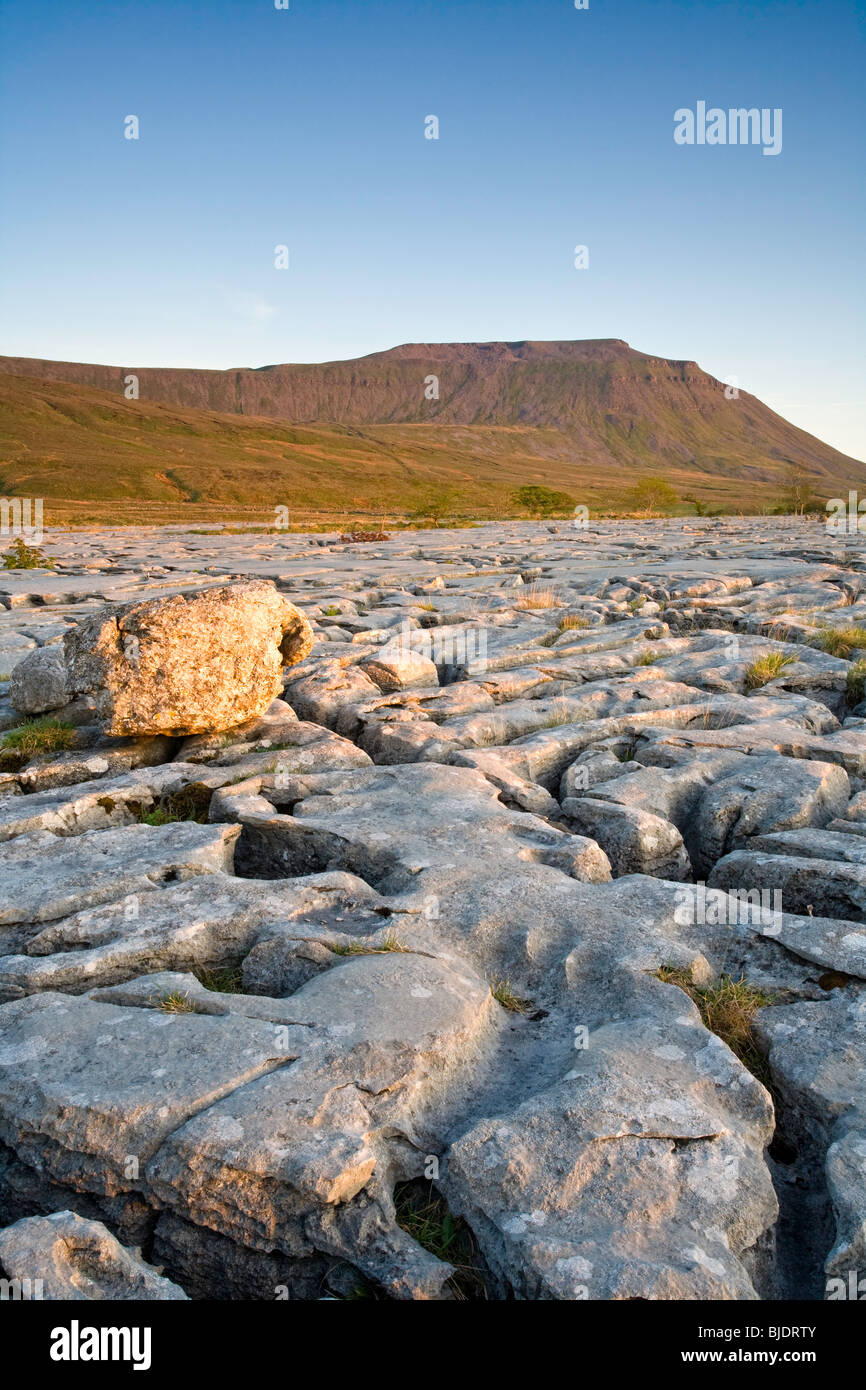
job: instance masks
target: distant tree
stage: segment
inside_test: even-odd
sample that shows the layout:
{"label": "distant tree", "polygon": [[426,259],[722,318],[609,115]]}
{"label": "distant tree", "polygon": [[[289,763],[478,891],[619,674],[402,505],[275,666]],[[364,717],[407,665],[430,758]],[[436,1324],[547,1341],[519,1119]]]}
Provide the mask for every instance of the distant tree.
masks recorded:
{"label": "distant tree", "polygon": [[512,495],[512,502],[536,516],[549,516],[555,512],[572,511],[575,505],[575,499],[569,494],[538,485],[526,485],[516,490]]}
{"label": "distant tree", "polygon": [[692,495],[684,494],[682,500],[694,504],[697,517],[702,517],[708,515],[708,510],[707,505]]}
{"label": "distant tree", "polygon": [[4,569],[54,568],[54,560],[46,557],[40,548],[28,546],[23,539],[19,537],[13,543],[11,549],[2,555],[2,564]]}
{"label": "distant tree", "polygon": [[436,528],[444,518],[452,515],[462,496],[461,490],[450,486],[433,485],[427,488],[419,497],[416,505],[409,513],[411,518],[419,521],[430,520]]}
{"label": "distant tree", "polygon": [[678,501],[678,496],[672,485],[665,479],[655,476],[651,476],[642,479],[624,494],[625,504],[633,510],[637,511],[648,517],[656,515],[675,506]]}
{"label": "distant tree", "polygon": [[786,469],[784,476],[783,510],[798,515],[802,515],[806,512],[820,507],[819,500],[816,495],[809,479],[802,469],[792,465]]}

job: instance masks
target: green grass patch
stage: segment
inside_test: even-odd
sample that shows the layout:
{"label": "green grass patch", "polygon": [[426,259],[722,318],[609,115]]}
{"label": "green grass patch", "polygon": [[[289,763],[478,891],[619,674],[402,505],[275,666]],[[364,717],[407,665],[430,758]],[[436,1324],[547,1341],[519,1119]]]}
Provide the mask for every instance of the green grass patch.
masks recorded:
{"label": "green grass patch", "polygon": [[866,647],[866,628],[851,625],[843,628],[829,628],[821,632],[814,640],[814,645],[830,655],[844,659],[851,659],[855,651]]}
{"label": "green grass patch", "polygon": [[522,998],[515,993],[508,980],[504,978],[497,978],[491,982],[490,988],[494,999],[507,1011],[520,1014],[527,1014],[533,1007],[532,1001]]}
{"label": "green grass patch", "polygon": [[50,716],[45,716],[38,719],[31,720],[4,733],[0,742],[0,768],[8,767],[15,771],[36,755],[68,750],[75,746],[75,727],[69,723]]}
{"label": "green grass patch", "polygon": [[861,658],[851,664],[847,673],[846,686],[846,698],[848,706],[852,708],[860,703],[866,694],[866,658]]}
{"label": "green grass patch", "polygon": [[795,657],[776,652],[771,652],[753,661],[746,669],[744,679],[744,687],[747,691],[760,688],[779,676],[784,669],[795,662]]}
{"label": "green grass patch", "polygon": [[203,987],[212,992],[235,994],[243,993],[243,986],[242,971],[240,965],[210,968],[204,966],[196,967],[193,972],[196,978]]}
{"label": "green grass patch", "polygon": [[483,1275],[483,1263],[472,1231],[461,1217],[453,1216],[442,1197],[431,1184],[420,1179],[395,1186],[394,1197],[397,1223],[419,1245],[441,1260],[453,1265],[455,1273],[447,1283],[457,1301],[484,1301],[488,1298]]}
{"label": "green grass patch", "polygon": [[724,975],[711,985],[700,987],[693,983],[687,971],[665,965],[655,973],[660,980],[675,985],[686,993],[698,1007],[704,1025],[723,1040],[746,1068],[770,1090],[770,1074],[766,1059],[757,1046],[753,1024],[758,1010],[776,1002],[776,997],[746,982],[744,978],[736,980]]}
{"label": "green grass patch", "polygon": [[159,1006],[161,1011],[172,1014],[191,1013],[196,1013],[195,1005],[189,998],[189,994],[178,991],[174,991],[164,995],[161,999]]}
{"label": "green grass patch", "polygon": [[13,543],[12,547],[2,555],[3,568],[9,570],[21,569],[54,568],[54,561],[46,556],[40,548],[28,546],[20,536]]}
{"label": "green grass patch", "polygon": [[411,949],[401,942],[393,932],[388,932],[379,946],[369,946],[362,940],[344,944],[329,945],[328,949],[339,956],[369,955],[393,952],[402,953],[407,952]]}

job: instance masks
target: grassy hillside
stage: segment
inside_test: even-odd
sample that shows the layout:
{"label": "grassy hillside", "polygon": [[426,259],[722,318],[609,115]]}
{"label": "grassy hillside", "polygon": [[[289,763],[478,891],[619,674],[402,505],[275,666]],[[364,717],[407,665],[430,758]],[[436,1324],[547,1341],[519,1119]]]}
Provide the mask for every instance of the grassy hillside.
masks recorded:
{"label": "grassy hillside", "polygon": [[[458,412],[456,403],[429,420],[290,423],[280,418],[156,402],[149,393],[157,386],[170,395],[232,374],[160,371],[158,383],[142,371],[142,400],[124,399],[120,373],[109,389],[33,376],[20,361],[8,359],[17,374],[0,376],[0,495],[43,497],[53,520],[159,521],[231,515],[269,523],[278,504],[301,516],[329,521],[376,515],[398,518],[422,503],[432,488],[453,488],[456,514],[484,516],[515,514],[511,494],[521,485],[538,484],[566,492],[595,511],[618,508],[626,489],[641,475],[664,475],[681,495],[691,493],[711,505],[750,510],[778,502],[791,464],[808,473],[819,496],[835,496],[866,483],[866,468],[798,430],[749,396],[729,403],[719,385],[695,368],[700,378],[688,383],[688,364],[664,363],[605,344],[535,345],[530,361],[499,353],[484,375],[477,364],[477,345],[398,349],[364,361],[370,393],[392,402],[396,391],[391,373],[409,374],[417,388],[419,368],[440,352],[442,375],[474,372],[473,385],[463,387],[463,404],[483,420],[467,423],[439,418]],[[52,372],[111,374],[115,369],[45,362]],[[305,409],[325,410],[321,400],[308,397]],[[323,369],[273,368],[273,372],[311,372]]]}

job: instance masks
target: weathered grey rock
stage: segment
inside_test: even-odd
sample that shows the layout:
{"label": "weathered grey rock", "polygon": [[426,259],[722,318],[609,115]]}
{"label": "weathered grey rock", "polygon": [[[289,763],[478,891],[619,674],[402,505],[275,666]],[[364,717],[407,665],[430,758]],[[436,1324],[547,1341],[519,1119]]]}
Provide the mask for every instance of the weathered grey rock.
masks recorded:
{"label": "weathered grey rock", "polygon": [[[198,967],[220,970],[244,958],[245,989],[279,996],[290,991],[283,983],[280,955],[308,941],[348,946],[358,936],[366,939],[381,927],[387,904],[358,877],[337,873],[271,882],[229,877],[223,874],[203,875],[163,886],[153,883],[146,893],[128,895],[30,929],[21,954],[0,957],[0,999],[57,989],[79,994],[94,986],[110,985],[150,971],[188,971]],[[253,949],[260,941],[265,949],[274,938],[274,952],[258,955]],[[414,924],[409,913],[400,920],[404,933]]]}
{"label": "weathered grey rock", "polygon": [[[309,720],[336,730],[338,717],[345,708],[360,704],[381,694],[379,687],[355,664],[361,657],[357,654],[346,658],[321,658],[312,671],[305,665],[286,682],[284,697],[301,720]],[[340,732],[351,738],[357,729],[357,720],[340,726]]]}
{"label": "weathered grey rock", "polygon": [[260,717],[246,721],[235,728],[215,733],[201,734],[185,739],[178,751],[178,758],[184,761],[200,762],[236,760],[250,752],[278,744],[282,738],[292,734],[299,721],[295,711],[281,699],[275,699]]}
{"label": "weathered grey rock", "polygon": [[615,875],[642,873],[672,880],[691,878],[691,864],[679,830],[668,820],[636,807],[587,797],[566,798],[562,804],[563,814],[575,829],[596,841],[607,854]]}
{"label": "weathered grey rock", "polygon": [[[207,1017],[193,1013],[173,1014],[150,1008],[126,1008],[58,994],[46,994],[5,1004],[0,1011],[3,1031],[0,1049],[0,1137],[27,1163],[80,1190],[107,1195],[124,1191],[143,1192],[141,1172],[156,1149],[190,1114],[255,1077],[288,1064],[292,1052],[287,1038],[282,1045],[272,1024],[233,1016]],[[87,1057],[86,1082],[81,1069],[82,1055]]]}
{"label": "weathered grey rock", "polygon": [[[96,778],[0,801],[0,843],[37,831],[48,831],[57,836],[79,835],[83,832],[139,823],[144,815],[156,809],[163,800],[175,797],[178,812],[189,817],[194,809],[206,809],[210,791],[200,780],[201,770],[193,765],[174,762],[142,771],[124,773],[117,777]],[[226,772],[223,780],[230,781],[230,774]]]}
{"label": "weathered grey rock", "polygon": [[[593,883],[610,878],[610,864],[598,845],[584,837],[567,834],[532,816],[511,811],[499,801],[496,787],[474,769],[416,765],[398,769],[388,767],[283,779],[283,786],[266,777],[215,792],[210,813],[212,819],[241,822],[245,830],[240,852],[246,872],[287,875],[334,866],[358,873],[375,886],[390,892],[400,891],[423,869],[459,861],[478,867],[486,860],[492,870],[509,848],[526,863],[546,864]],[[278,811],[282,802],[293,805],[291,816]],[[466,819],[472,827],[471,839],[465,833]]]}
{"label": "weathered grey rock", "polygon": [[99,612],[66,635],[64,642],[70,692],[93,695],[105,729],[115,735],[156,734],[186,735],[224,731],[264,713],[281,689],[283,667],[303,660],[312,648],[312,632],[304,616],[268,583],[248,582]]}
{"label": "weathered grey rock", "polygon": [[530,812],[542,817],[558,817],[561,812],[560,805],[544,788],[522,777],[493,751],[462,750],[453,754],[452,761],[455,766],[465,766],[477,768],[495,786],[499,788],[501,799],[506,806]]}
{"label": "weathered grey rock", "polygon": [[755,851],[736,851],[719,860],[707,879],[708,886],[729,889],[757,889],[781,893],[782,909],[787,912],[866,921],[866,865]]}
{"label": "weathered grey rock", "polygon": [[[758,835],[749,839],[749,848],[756,851],[866,865],[866,844],[862,836],[828,828],[822,829],[798,829]],[[850,822],[840,821],[835,823],[850,827]]]}
{"label": "weathered grey rock", "polygon": [[613,750],[598,745],[583,753],[562,774],[559,791],[560,800],[580,796],[595,788],[596,784],[605,783],[641,769],[641,764],[631,760],[623,762],[618,758]]}
{"label": "weathered grey rock", "polygon": [[45,830],[23,835],[5,844],[0,851],[0,928],[14,924],[47,922],[94,905],[150,890],[156,884],[195,876],[231,871],[235,843],[240,833],[238,826],[175,823],[157,827],[137,825],[116,829],[90,830],[74,837],[58,837]]}
{"label": "weathered grey rock", "polygon": [[297,773],[369,766],[371,760],[367,754],[350,741],[315,724],[299,720],[293,711],[290,717],[263,718],[221,735],[200,736],[184,741],[178,753],[178,758],[198,763],[227,767],[249,764],[251,753],[270,754],[269,758],[260,760],[272,771]]}
{"label": "weathered grey rock", "polygon": [[590,1033],[588,1047],[574,1052],[558,1082],[509,1113],[485,1119],[454,1143],[449,1159],[445,1190],[479,1235],[487,1259],[504,1281],[526,1299],[697,1298],[756,1298],[755,1290],[739,1257],[775,1219],[776,1199],[759,1151],[772,1135],[772,1108],[767,1094],[717,1039],[704,1033],[686,997],[666,1001],[660,985],[658,1001],[648,1007],[646,1016],[611,1022]]}
{"label": "weathered grey rock", "polygon": [[[758,1013],[757,1032],[767,1050],[774,1082],[784,1097],[789,1135],[811,1162],[825,1164],[826,1182],[835,1220],[835,1242],[826,1259],[827,1297],[850,1298],[849,1276],[853,1274],[854,1288],[866,1272],[866,1037],[866,994],[838,991],[827,1003],[806,1003],[766,1008]],[[832,1280],[842,1280],[843,1293],[831,1286]]]}
{"label": "weathered grey rock", "polygon": [[361,663],[360,669],[385,693],[416,687],[424,688],[438,685],[438,671],[432,660],[414,651],[391,651],[386,648],[378,658],[371,658]]}
{"label": "weathered grey rock", "polygon": [[36,715],[65,706],[69,699],[66,682],[66,674],[62,651],[55,646],[46,646],[32,652],[14,667],[9,680],[9,699],[14,708],[23,714]]}
{"label": "weathered grey rock", "polygon": [[165,736],[124,739],[95,739],[79,751],[38,756],[24,766],[16,776],[22,792],[30,793],[68,786],[84,781],[102,777],[113,777],[134,769],[154,767],[171,760],[176,747],[176,741]]}
{"label": "weathered grey rock", "polygon": [[745,726],[695,729],[671,732],[663,730],[654,731],[647,736],[657,745],[666,745],[681,749],[700,750],[727,748],[753,755],[776,753],[790,759],[809,759],[837,763],[853,776],[863,776],[866,771],[866,742],[857,731],[843,730],[817,735],[797,726],[791,721],[772,718]]}
{"label": "weathered grey rock", "polygon": [[49,1215],[22,1219],[0,1232],[0,1264],[9,1279],[18,1280],[31,1291],[38,1285],[38,1297],[50,1301],[123,1301],[184,1301],[187,1296],[184,1291],[145,1262],[137,1252],[128,1250],[100,1223],[85,1219],[66,1209]]}
{"label": "weathered grey rock", "polygon": [[837,764],[809,759],[752,757],[738,761],[733,771],[722,774],[703,792],[687,833],[696,871],[704,876],[721,857],[735,849],[745,848],[753,837],[778,831],[823,826],[832,818],[843,814],[850,795],[850,784],[846,772]]}
{"label": "weathered grey rock", "polygon": [[[136,1190],[155,1208],[173,1210],[202,1227],[223,1231],[250,1248],[303,1256],[316,1250],[352,1261],[397,1297],[436,1297],[453,1270],[418,1247],[396,1224],[390,1194],[395,1177],[420,1175],[433,1076],[440,1078],[438,1105],[500,1023],[489,988],[464,964],[390,951],[351,959],[303,987],[288,1003],[214,995],[216,1012],[199,1012],[200,986],[190,977],[153,977],[100,993],[99,999],[71,999],[54,993],[5,1005],[0,1012],[0,1136],[31,1166],[97,1196]],[[82,1094],[76,1056],[93,1048],[99,1037],[103,1045]],[[420,1151],[390,1142],[396,1126]],[[166,1012],[162,1004],[178,997],[187,1005],[181,1012]]]}

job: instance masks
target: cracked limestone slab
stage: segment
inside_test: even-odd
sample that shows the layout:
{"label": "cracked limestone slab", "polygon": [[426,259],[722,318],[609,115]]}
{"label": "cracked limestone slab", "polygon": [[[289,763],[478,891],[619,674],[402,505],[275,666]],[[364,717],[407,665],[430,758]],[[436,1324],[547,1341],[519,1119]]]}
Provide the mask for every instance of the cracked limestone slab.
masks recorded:
{"label": "cracked limestone slab", "polygon": [[444,1186],[452,1205],[469,1219],[487,1260],[502,1280],[525,1299],[754,1299],[758,1296],[748,1272],[748,1253],[776,1218],[777,1204],[761,1151],[773,1134],[770,1097],[720,1041],[703,1029],[693,1004],[672,986],[657,986],[637,1015],[612,1020],[589,1032],[586,1046],[573,1052],[559,1081],[512,1111],[489,1116],[467,1130],[450,1148]]}
{"label": "cracked limestone slab", "polygon": [[857,732],[842,729],[824,734],[813,734],[783,717],[750,724],[724,728],[675,731],[660,729],[649,731],[644,735],[658,748],[665,746],[702,751],[718,748],[729,748],[753,755],[775,752],[786,757],[838,763],[848,774],[862,777],[866,772],[866,740]]}
{"label": "cracked limestone slab", "polygon": [[721,772],[704,791],[693,812],[685,832],[697,874],[706,874],[718,860],[731,851],[751,847],[757,838],[780,831],[800,831],[807,827],[816,834],[830,820],[843,814],[852,793],[848,775],[839,763],[789,757],[752,757],[741,759],[733,768]]}
{"label": "cracked limestone slab", "polygon": [[[173,762],[111,778],[96,778],[0,801],[0,843],[37,831],[47,831],[56,836],[79,835],[88,830],[98,830],[139,823],[141,814],[155,806],[161,798],[184,791],[200,782],[201,769],[191,764]],[[230,780],[230,773],[215,780]]]}
{"label": "cracked limestone slab", "polygon": [[115,829],[86,831],[73,837],[59,837],[45,830],[23,835],[5,843],[0,850],[0,928],[50,921],[98,904],[148,890],[158,883],[200,875],[232,872],[234,845],[241,831],[238,826],[178,822],[158,827],[136,825]]}
{"label": "cracked limestone slab", "polygon": [[350,874],[332,873],[281,881],[265,881],[210,874],[163,886],[151,884],[148,890],[52,921],[29,935],[20,953],[0,956],[0,998],[8,999],[50,990],[64,990],[77,995],[97,985],[109,985],[158,970],[187,971],[200,966],[215,969],[234,965],[258,943],[285,936],[296,939],[325,937],[341,942],[347,936],[372,934],[383,925],[382,911],[390,910],[367,884]]}
{"label": "cracked limestone slab", "polygon": [[761,1009],[755,1022],[758,1035],[767,1049],[771,1073],[786,1100],[786,1110],[794,1126],[791,1137],[824,1165],[827,1187],[835,1219],[835,1242],[826,1259],[827,1297],[832,1296],[831,1280],[842,1280],[845,1288],[852,1270],[856,1281],[866,1275],[866,992],[862,989],[836,991],[828,1002],[782,1005]]}
{"label": "cracked limestone slab", "polygon": [[228,767],[248,763],[252,755],[273,754],[272,765],[288,772],[311,772],[370,765],[370,758],[351,741],[316,724],[300,720],[287,705],[284,711],[262,717],[221,735],[202,735],[185,740],[178,751],[178,759],[198,763]]}
{"label": "cracked limestone slab", "polygon": [[0,1005],[0,1137],[23,1161],[75,1189],[108,1196],[123,1192],[143,1192],[141,1170],[166,1137],[190,1116],[251,1079],[290,1062],[292,1033],[279,1034],[270,1022],[117,1006],[53,992]]}
{"label": "cracked limestone slab", "polygon": [[[497,788],[475,769],[422,765],[395,768],[385,767],[291,779],[279,787],[266,777],[215,793],[210,817],[241,822],[245,829],[238,855],[246,871],[269,870],[259,876],[284,875],[337,866],[356,873],[379,888],[388,879],[388,891],[406,887],[423,869],[462,863],[477,873],[486,858],[492,866],[509,853],[527,863],[546,864],[590,881],[601,882],[610,878],[610,863],[594,841],[565,833],[530,814],[511,811],[500,802]],[[291,805],[291,815],[279,814],[281,804]],[[473,829],[470,839],[465,834],[467,821]]]}
{"label": "cracked limestone slab", "polygon": [[[78,1190],[105,1196],[138,1191],[156,1209],[169,1209],[254,1249],[300,1256],[315,1250],[353,1262],[397,1297],[437,1297],[453,1269],[418,1247],[395,1223],[391,1192],[395,1179],[420,1175],[428,1146],[435,1140],[437,1111],[448,1110],[465,1072],[499,1023],[489,985],[460,960],[392,951],[348,958],[285,1001],[218,996],[213,1014],[200,1012],[203,991],[195,980],[174,975],[148,978],[83,997],[48,994],[0,1006],[0,1136],[26,1163]],[[180,994],[196,1011],[164,1012],[164,1000]]]}
{"label": "cracked limestone slab", "polygon": [[783,911],[798,914],[814,913],[822,917],[846,918],[856,922],[866,921],[866,865],[835,860],[755,850],[733,851],[718,862],[707,879],[708,886],[727,890],[750,889],[779,894]]}

